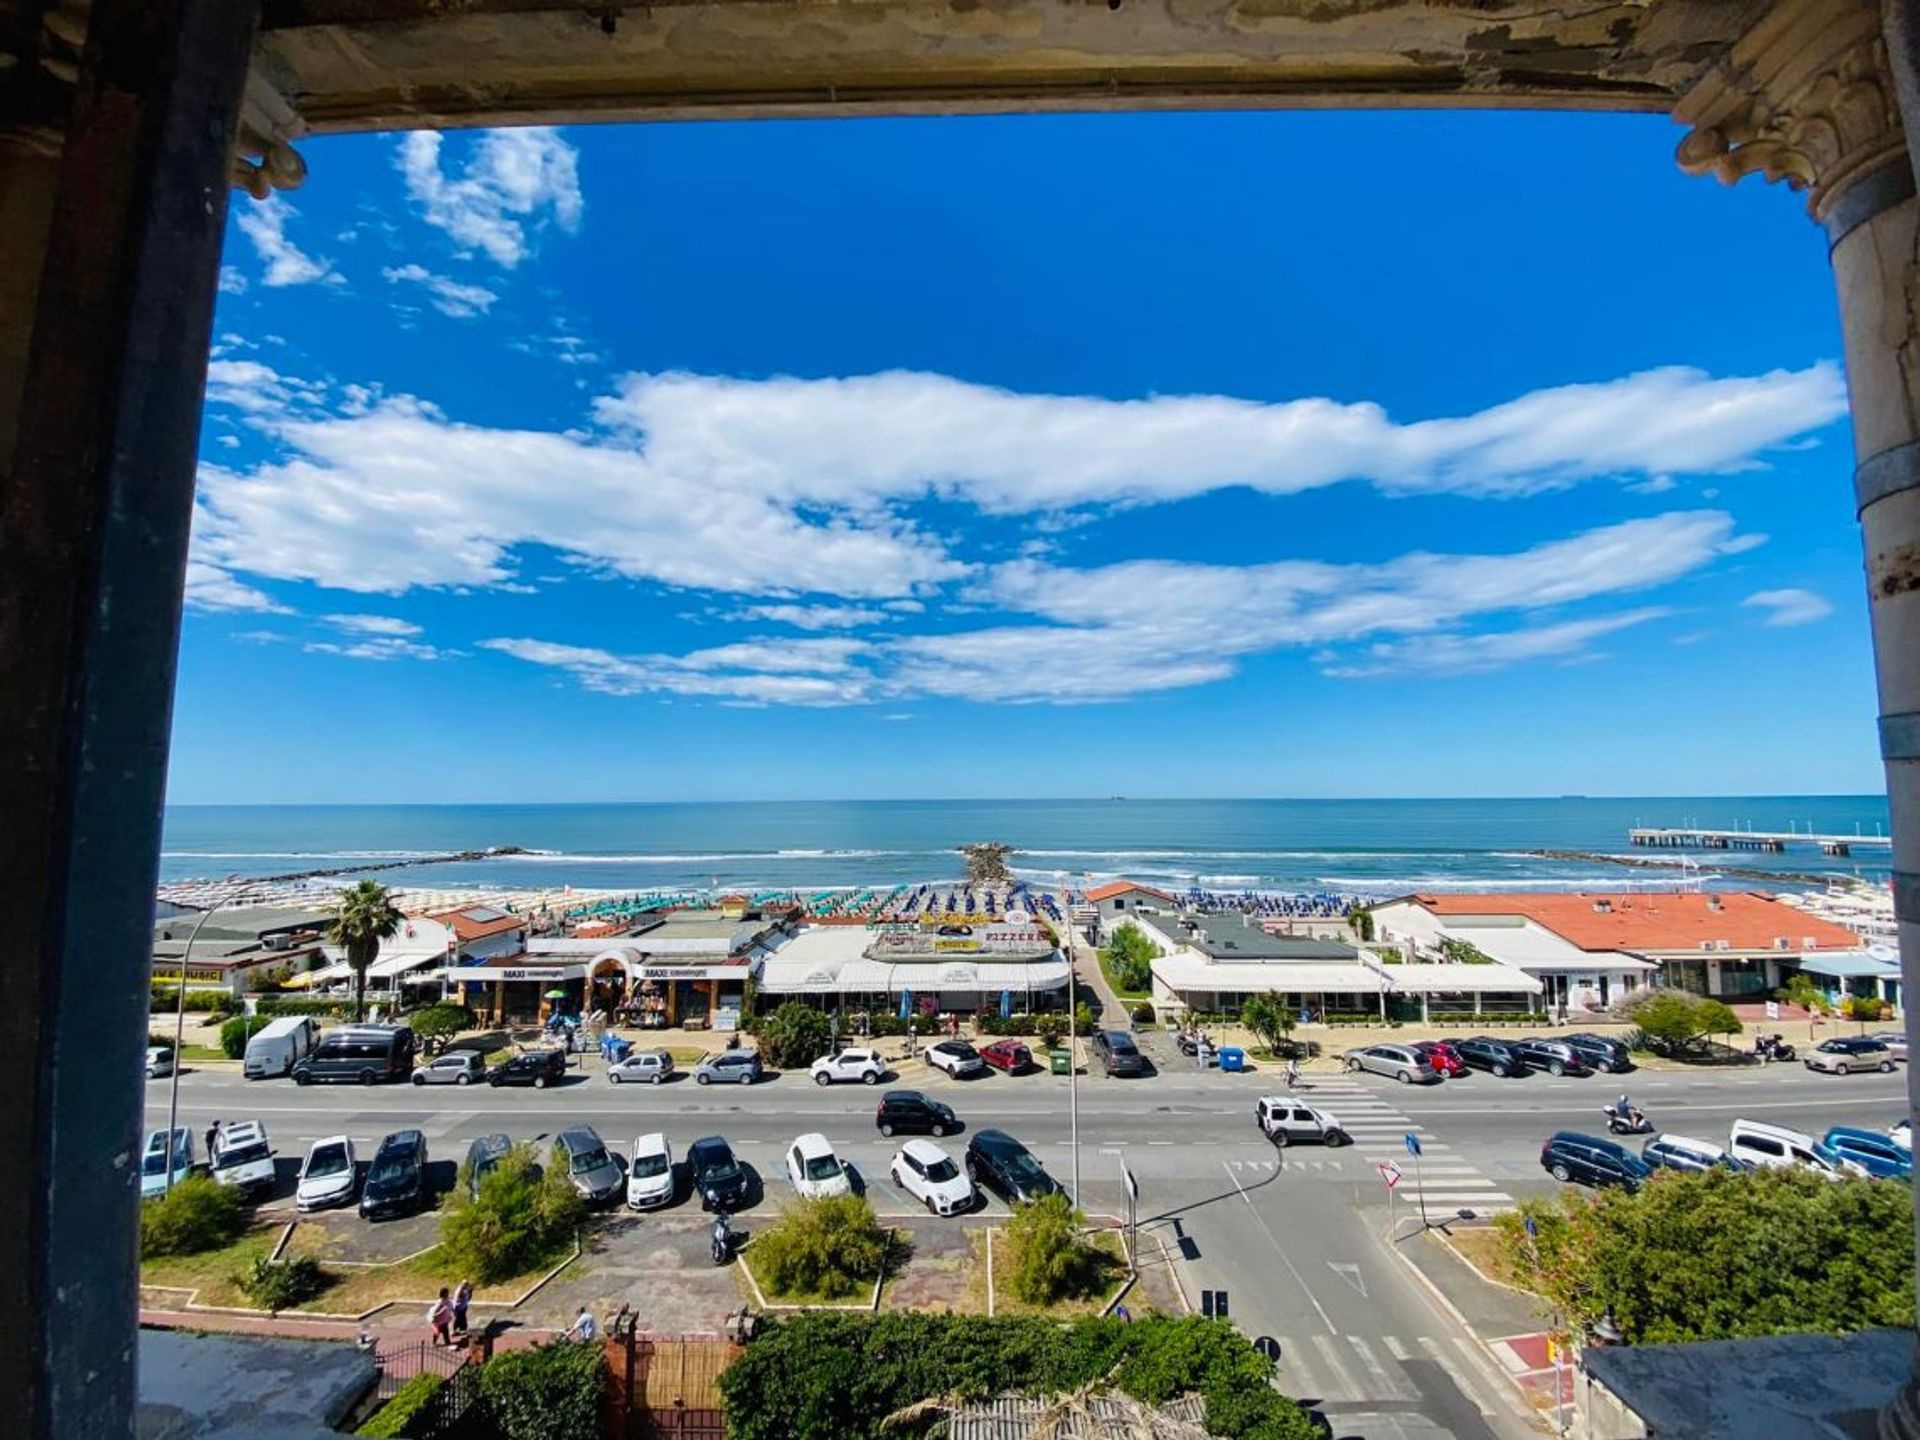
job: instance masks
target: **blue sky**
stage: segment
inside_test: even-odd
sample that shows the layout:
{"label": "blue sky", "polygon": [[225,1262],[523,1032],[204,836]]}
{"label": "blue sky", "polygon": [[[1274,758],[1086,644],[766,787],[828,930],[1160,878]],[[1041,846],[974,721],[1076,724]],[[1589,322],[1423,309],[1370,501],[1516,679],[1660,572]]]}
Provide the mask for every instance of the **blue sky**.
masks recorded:
{"label": "blue sky", "polygon": [[1786,190],[1685,179],[1671,163],[1677,128],[1653,116],[1234,114],[715,124],[315,140],[306,188],[262,206],[236,195],[215,333],[170,791],[175,803],[1075,795],[1274,796],[1857,792],[1881,788],[1834,304],[1821,236]]}

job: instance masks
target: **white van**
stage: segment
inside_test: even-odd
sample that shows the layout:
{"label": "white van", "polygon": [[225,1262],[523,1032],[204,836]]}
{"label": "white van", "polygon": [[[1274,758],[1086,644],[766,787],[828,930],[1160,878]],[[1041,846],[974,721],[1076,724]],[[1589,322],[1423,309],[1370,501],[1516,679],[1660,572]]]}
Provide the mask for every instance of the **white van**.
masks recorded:
{"label": "white van", "polygon": [[244,1075],[248,1080],[289,1075],[296,1063],[311,1053],[319,1037],[319,1029],[314,1017],[302,1015],[276,1017],[249,1039],[244,1056]]}
{"label": "white van", "polygon": [[1752,1165],[1773,1168],[1805,1168],[1835,1179],[1844,1178],[1847,1173],[1864,1173],[1863,1169],[1850,1163],[1805,1133],[1760,1122],[1738,1119],[1733,1122],[1730,1132],[1728,1151],[1735,1157]]}

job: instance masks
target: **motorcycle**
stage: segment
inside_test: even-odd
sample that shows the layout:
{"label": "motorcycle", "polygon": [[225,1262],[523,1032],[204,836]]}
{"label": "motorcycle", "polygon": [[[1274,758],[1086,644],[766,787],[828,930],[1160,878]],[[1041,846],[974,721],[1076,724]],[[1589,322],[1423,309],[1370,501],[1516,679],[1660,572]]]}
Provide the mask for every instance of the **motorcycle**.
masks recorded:
{"label": "motorcycle", "polygon": [[1784,1040],[1783,1035],[1775,1034],[1756,1036],[1753,1053],[1765,1063],[1776,1061],[1790,1061],[1795,1058],[1796,1052],[1793,1046]]}
{"label": "motorcycle", "polygon": [[1653,1132],[1653,1124],[1638,1107],[1628,1107],[1624,1112],[1616,1104],[1603,1107],[1602,1113],[1606,1117],[1610,1133],[1621,1135],[1645,1134]]}
{"label": "motorcycle", "polygon": [[730,1263],[733,1238],[727,1215],[723,1212],[716,1217],[711,1234],[711,1251],[712,1263],[716,1266],[723,1266]]}

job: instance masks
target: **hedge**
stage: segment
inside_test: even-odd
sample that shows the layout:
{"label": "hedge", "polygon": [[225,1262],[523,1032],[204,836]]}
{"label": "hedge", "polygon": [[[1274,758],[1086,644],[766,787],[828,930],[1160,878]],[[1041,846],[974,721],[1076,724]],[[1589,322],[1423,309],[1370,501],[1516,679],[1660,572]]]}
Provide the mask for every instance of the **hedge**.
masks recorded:
{"label": "hedge", "polygon": [[240,1059],[244,1057],[249,1039],[270,1024],[270,1017],[255,1015],[251,1016],[236,1016],[227,1020],[222,1024],[219,1034],[219,1041],[223,1051],[229,1059]]}
{"label": "hedge", "polygon": [[499,1354],[479,1371],[479,1388],[492,1422],[504,1440],[596,1440],[601,1396],[609,1374],[600,1344],[562,1342]]}
{"label": "hedge", "polygon": [[265,1016],[306,1015],[341,1018],[351,1009],[351,1000],[307,997],[282,997],[265,995],[255,997],[255,1013]]}
{"label": "hedge", "polygon": [[432,1422],[437,1418],[437,1399],[446,1382],[441,1376],[424,1371],[407,1380],[393,1397],[360,1426],[356,1433],[361,1436],[382,1437],[386,1440],[405,1440],[426,1435]]}
{"label": "hedge", "polygon": [[[239,1011],[241,1003],[227,990],[197,990],[189,988],[186,995],[184,1009],[190,1013],[218,1013]],[[178,986],[150,986],[150,1014],[173,1014],[180,1008]]]}

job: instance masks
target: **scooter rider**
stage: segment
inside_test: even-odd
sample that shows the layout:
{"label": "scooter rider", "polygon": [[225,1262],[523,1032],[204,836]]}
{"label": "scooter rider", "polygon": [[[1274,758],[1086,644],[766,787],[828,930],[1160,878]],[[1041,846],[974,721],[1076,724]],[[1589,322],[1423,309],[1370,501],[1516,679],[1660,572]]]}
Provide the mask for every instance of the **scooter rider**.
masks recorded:
{"label": "scooter rider", "polygon": [[1622,1093],[1609,1112],[1612,1116],[1631,1126],[1638,1127],[1644,1122],[1644,1116],[1631,1102],[1627,1093]]}
{"label": "scooter rider", "polygon": [[717,1214],[712,1228],[711,1239],[712,1260],[715,1265],[723,1265],[729,1263],[732,1239],[728,1216],[724,1210]]}

